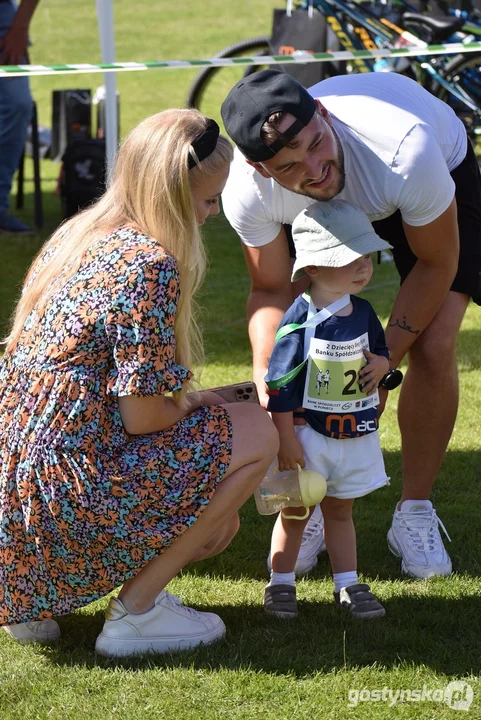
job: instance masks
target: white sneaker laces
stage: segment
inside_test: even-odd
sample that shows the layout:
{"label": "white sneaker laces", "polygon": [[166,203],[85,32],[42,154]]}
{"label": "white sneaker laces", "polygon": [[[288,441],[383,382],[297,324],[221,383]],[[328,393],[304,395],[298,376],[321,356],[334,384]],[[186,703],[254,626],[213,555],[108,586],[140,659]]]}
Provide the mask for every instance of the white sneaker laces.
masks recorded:
{"label": "white sneaker laces", "polygon": [[434,510],[410,512],[401,512],[400,524],[406,531],[416,549],[421,552],[435,552],[439,550],[442,542],[438,527],[439,525],[448,539],[451,543],[451,539],[444,525]]}
{"label": "white sneaker laces", "polygon": [[166,591],[165,592],[165,599],[167,600],[167,604],[174,608],[181,608],[186,615],[190,615],[194,617],[198,617],[199,613],[194,609],[184,605],[179,597],[172,594]]}
{"label": "white sneaker laces", "polygon": [[323,532],[323,523],[318,521],[309,521],[305,528],[303,535],[302,544],[308,543],[316,537],[320,536]]}

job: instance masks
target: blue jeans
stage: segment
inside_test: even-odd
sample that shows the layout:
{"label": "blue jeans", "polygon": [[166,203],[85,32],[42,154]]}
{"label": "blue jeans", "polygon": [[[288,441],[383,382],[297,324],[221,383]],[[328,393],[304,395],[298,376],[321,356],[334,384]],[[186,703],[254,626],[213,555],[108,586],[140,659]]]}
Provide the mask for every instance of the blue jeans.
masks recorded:
{"label": "blue jeans", "polygon": [[[31,120],[32,112],[32,98],[30,93],[28,77],[0,78],[0,212],[4,212],[9,206],[8,199],[12,184],[14,174],[18,167],[25,143],[28,126]],[[4,37],[12,24],[16,11],[15,4],[7,2],[0,2],[0,38]]]}

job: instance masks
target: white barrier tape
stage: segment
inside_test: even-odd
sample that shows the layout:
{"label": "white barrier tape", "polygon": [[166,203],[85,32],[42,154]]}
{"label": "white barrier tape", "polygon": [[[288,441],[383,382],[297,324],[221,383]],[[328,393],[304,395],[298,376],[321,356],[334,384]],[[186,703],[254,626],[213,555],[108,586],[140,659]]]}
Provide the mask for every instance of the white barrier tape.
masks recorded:
{"label": "white barrier tape", "polygon": [[317,53],[298,52],[292,55],[261,56],[226,58],[216,58],[193,60],[154,61],[144,62],[126,62],[91,64],[87,63],[44,65],[22,65],[0,66],[0,77],[10,77],[44,75],[141,71],[156,69],[187,69],[209,67],[223,67],[243,65],[267,65],[297,63],[304,64],[308,63],[340,60],[390,58],[456,54],[458,53],[481,52],[481,42],[453,43],[429,45],[422,49],[414,46],[392,49],[387,48],[372,50],[344,51]]}

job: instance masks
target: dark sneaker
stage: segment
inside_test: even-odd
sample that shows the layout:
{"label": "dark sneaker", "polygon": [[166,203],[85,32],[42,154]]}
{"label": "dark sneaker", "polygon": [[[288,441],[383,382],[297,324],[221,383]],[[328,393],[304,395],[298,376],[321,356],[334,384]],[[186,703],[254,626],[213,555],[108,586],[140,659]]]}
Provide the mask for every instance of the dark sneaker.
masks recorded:
{"label": "dark sneaker", "polygon": [[24,223],[14,216],[1,211],[0,216],[0,233],[5,233],[17,235],[32,235],[36,234],[34,229]]}
{"label": "dark sneaker", "polygon": [[296,590],[295,586],[284,584],[266,586],[264,596],[264,608],[267,613],[286,619],[292,619],[296,617],[298,613],[296,595]]}
{"label": "dark sneaker", "polygon": [[381,605],[375,596],[370,590],[370,586],[366,584],[356,584],[341,589],[341,592],[334,592],[334,597],[336,605],[341,608],[348,610],[353,617],[361,619],[372,619],[385,616],[386,612],[385,608]]}

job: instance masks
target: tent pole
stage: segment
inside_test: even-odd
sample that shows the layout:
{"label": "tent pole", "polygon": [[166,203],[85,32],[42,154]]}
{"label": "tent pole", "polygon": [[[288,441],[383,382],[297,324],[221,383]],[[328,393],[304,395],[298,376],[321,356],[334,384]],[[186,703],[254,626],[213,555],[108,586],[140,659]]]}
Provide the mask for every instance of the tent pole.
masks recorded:
{"label": "tent pole", "polygon": [[[118,130],[116,84],[116,72],[104,73],[105,97],[105,124],[107,176],[109,180],[114,166],[118,145]],[[101,48],[102,62],[108,63],[115,62],[115,42],[113,4],[112,0],[96,0],[99,31]]]}

